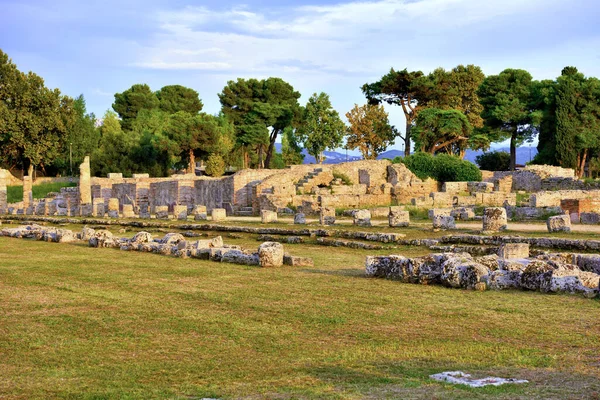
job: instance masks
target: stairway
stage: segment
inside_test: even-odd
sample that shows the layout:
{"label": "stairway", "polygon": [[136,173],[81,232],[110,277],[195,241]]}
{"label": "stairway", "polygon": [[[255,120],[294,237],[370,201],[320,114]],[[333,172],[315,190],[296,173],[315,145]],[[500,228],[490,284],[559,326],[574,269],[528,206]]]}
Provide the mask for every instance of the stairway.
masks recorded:
{"label": "stairway", "polygon": [[312,171],[308,173],[300,180],[295,184],[297,193],[301,193],[303,194],[310,191],[314,185],[310,185],[310,182],[324,170],[321,168],[317,168]]}
{"label": "stairway", "polygon": [[235,215],[238,216],[252,216],[254,215],[252,207],[240,207],[239,210],[236,211]]}

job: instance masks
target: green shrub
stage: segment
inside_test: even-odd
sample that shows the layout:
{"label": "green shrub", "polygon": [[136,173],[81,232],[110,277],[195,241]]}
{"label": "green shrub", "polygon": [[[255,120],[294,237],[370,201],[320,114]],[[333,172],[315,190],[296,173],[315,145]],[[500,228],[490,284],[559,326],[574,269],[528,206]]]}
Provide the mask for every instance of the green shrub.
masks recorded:
{"label": "green shrub", "polygon": [[477,156],[475,160],[476,164],[483,170],[496,171],[508,171],[510,167],[510,154],[506,152],[502,151],[494,151],[492,152],[488,152]]}
{"label": "green shrub", "polygon": [[418,152],[411,155],[404,157],[402,163],[419,178],[424,180],[430,177],[434,178],[435,174],[434,161],[434,157],[428,153]]}
{"label": "green shrub", "polygon": [[426,220],[429,218],[428,213],[428,209],[414,206],[407,206],[406,205],[405,210],[409,212],[410,219],[413,220]]}
{"label": "green shrub", "polygon": [[[32,187],[32,194],[34,199],[41,199],[47,197],[48,193],[53,192],[60,192],[61,187],[73,187],[77,186],[77,182],[46,182],[48,183],[34,184]],[[21,202],[23,199],[23,186],[19,185],[20,186],[7,186],[7,202],[12,203]]]}
{"label": "green shrub", "polygon": [[207,159],[205,172],[209,175],[214,177],[218,177],[223,175],[225,171],[225,163],[223,159],[220,155],[216,154],[211,154]]}
{"label": "green shrub", "polygon": [[457,181],[481,181],[482,177],[481,172],[473,163],[448,154],[441,154],[434,156],[428,153],[418,152],[404,158],[402,162],[406,165],[408,169],[421,179],[431,178],[440,182]]}
{"label": "green shrub", "polygon": [[346,175],[342,173],[334,171],[333,170],[333,175],[334,179],[338,179],[342,180],[343,184],[346,185],[353,185],[353,183],[351,179]]}

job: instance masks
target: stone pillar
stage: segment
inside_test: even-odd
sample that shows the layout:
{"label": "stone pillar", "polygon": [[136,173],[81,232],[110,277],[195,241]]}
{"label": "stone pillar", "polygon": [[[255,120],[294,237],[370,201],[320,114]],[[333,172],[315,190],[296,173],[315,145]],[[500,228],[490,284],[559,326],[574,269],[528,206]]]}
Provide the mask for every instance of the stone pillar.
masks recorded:
{"label": "stone pillar", "polygon": [[119,199],[117,198],[110,198],[108,204],[108,217],[113,218],[119,218]]}
{"label": "stone pillar", "polygon": [[134,208],[132,204],[124,204],[123,207],[122,214],[123,218],[135,218],[136,216],[134,210]]}
{"label": "stone pillar", "polygon": [[175,204],[173,214],[174,212],[174,217],[179,220],[187,220],[187,206],[185,205],[176,205]]}
{"label": "stone pillar", "polygon": [[371,213],[368,209],[364,209],[362,210],[356,210],[353,214],[353,224],[357,226],[370,227],[371,225]]}
{"label": "stone pillar", "polygon": [[24,176],[23,179],[23,209],[26,210],[31,206],[33,201],[32,188],[32,180],[31,176]]}
{"label": "stone pillar", "polygon": [[57,205],[55,200],[53,200],[51,201],[46,203],[47,205],[47,214],[48,216],[52,216],[56,215],[57,211]]}
{"label": "stone pillar", "polygon": [[105,216],[105,208],[104,199],[102,198],[96,198],[94,199],[93,200],[92,211],[92,215],[95,217],[101,217],[101,218]]}
{"label": "stone pillar", "polygon": [[277,220],[277,213],[273,211],[269,210],[261,210],[261,223],[265,224],[267,223],[276,222]]}
{"label": "stone pillar", "polygon": [[80,164],[79,191],[79,204],[80,206],[92,204],[91,183],[90,170],[90,161],[89,156],[85,156],[83,163]]}
{"label": "stone pillar", "polygon": [[507,217],[506,210],[501,207],[489,207],[484,209],[483,218],[483,231],[490,232],[496,232],[508,229],[507,228]]}
{"label": "stone pillar", "polygon": [[0,169],[0,214],[4,214],[7,213],[8,209],[7,196],[7,187],[6,183],[8,176],[9,172],[3,169]]}
{"label": "stone pillar", "polygon": [[319,217],[319,221],[321,225],[334,225],[336,220],[335,212],[335,208],[331,207],[321,207]]}
{"label": "stone pillar", "polygon": [[201,220],[207,220],[207,211],[206,206],[200,205],[195,205],[192,210],[192,214],[194,215],[194,220],[198,221]]}
{"label": "stone pillar", "polygon": [[226,210],[221,208],[216,208],[214,209],[213,209],[211,214],[213,222],[214,221],[221,221],[226,219]]}

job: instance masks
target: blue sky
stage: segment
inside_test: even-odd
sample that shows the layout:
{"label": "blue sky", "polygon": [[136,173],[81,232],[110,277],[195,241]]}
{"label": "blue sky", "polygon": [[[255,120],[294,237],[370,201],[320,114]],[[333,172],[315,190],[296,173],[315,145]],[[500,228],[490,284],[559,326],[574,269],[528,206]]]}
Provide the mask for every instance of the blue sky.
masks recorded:
{"label": "blue sky", "polygon": [[[377,79],[392,67],[430,71],[437,67],[451,68],[459,64],[477,64],[488,74],[496,74],[506,68],[522,68],[531,72],[535,79],[555,78],[565,65],[574,65],[588,76],[600,76],[600,5],[598,0],[404,0],[343,1],[317,0],[312,2],[280,1],[184,1],[140,0],[102,1],[60,0],[50,1],[0,0],[0,46],[24,72],[32,70],[45,79],[47,86],[54,87],[71,96],[84,95],[89,109],[100,116],[111,106],[114,93],[123,91],[136,83],[148,83],[155,91],[164,85],[179,84],[197,89],[205,105],[204,111],[214,113],[219,111],[218,94],[229,79],[280,76],[302,93],[302,104],[314,92],[324,91],[330,95],[334,107],[343,115],[356,103],[365,103],[359,86]],[[391,124],[404,128],[401,110],[389,106]]]}

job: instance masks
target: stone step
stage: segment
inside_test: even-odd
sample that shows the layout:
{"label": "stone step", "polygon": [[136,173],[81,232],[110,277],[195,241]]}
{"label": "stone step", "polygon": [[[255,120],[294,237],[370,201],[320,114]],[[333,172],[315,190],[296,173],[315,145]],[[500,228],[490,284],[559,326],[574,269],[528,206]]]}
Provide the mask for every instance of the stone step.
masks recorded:
{"label": "stone step", "polygon": [[235,212],[236,216],[254,216],[253,211],[240,211],[242,210]]}
{"label": "stone step", "polygon": [[253,212],[253,208],[251,207],[241,207],[240,206],[239,211],[243,211],[247,212],[248,211]]}

